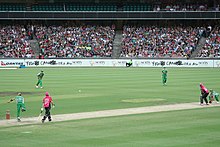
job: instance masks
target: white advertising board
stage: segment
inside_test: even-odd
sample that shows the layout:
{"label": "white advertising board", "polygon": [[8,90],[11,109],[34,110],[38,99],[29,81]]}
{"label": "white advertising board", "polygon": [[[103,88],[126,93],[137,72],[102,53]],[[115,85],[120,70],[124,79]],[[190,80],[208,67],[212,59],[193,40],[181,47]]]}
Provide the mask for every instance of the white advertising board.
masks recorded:
{"label": "white advertising board", "polygon": [[[124,67],[126,66],[126,62],[131,61],[128,59],[0,59],[0,67],[21,67],[19,66],[24,65],[27,67]],[[169,60],[164,60],[138,59],[133,59],[133,63],[132,67],[160,67],[163,65],[167,67],[220,67],[220,60]]]}
{"label": "white advertising board", "polygon": [[213,67],[215,67],[220,68],[220,60],[214,60],[213,63]]}
{"label": "white advertising board", "polygon": [[25,63],[24,64],[24,59],[0,59],[0,67],[19,67],[20,65],[24,65]]}

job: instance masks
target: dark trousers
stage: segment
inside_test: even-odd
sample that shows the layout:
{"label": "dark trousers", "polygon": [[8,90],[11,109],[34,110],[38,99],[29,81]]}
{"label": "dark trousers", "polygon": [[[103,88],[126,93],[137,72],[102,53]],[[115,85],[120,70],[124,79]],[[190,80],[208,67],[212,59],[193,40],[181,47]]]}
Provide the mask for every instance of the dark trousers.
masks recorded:
{"label": "dark trousers", "polygon": [[45,121],[47,117],[50,122],[51,120],[50,109],[52,108],[48,107],[46,108],[45,109],[45,114],[42,120],[44,120]]}
{"label": "dark trousers", "polygon": [[209,93],[203,93],[201,97],[200,95],[200,103],[203,104],[203,99],[206,103],[207,104],[208,104],[207,95],[208,97]]}

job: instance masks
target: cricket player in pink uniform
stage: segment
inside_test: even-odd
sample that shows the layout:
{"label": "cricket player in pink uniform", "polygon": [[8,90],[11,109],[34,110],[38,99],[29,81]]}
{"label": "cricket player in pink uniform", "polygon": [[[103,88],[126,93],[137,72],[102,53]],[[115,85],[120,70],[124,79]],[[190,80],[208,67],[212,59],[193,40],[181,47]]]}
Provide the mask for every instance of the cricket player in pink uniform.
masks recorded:
{"label": "cricket player in pink uniform", "polygon": [[200,100],[200,105],[203,105],[203,99],[206,103],[206,105],[209,105],[207,98],[208,94],[209,96],[209,91],[201,82],[200,85],[200,89],[201,93]]}
{"label": "cricket player in pink uniform", "polygon": [[44,104],[42,106],[45,110],[45,114],[42,120],[42,122],[43,124],[46,119],[47,117],[49,121],[52,121],[50,111],[51,107],[51,103],[53,107],[55,106],[52,100],[52,98],[47,91],[45,94],[45,96],[42,103]]}

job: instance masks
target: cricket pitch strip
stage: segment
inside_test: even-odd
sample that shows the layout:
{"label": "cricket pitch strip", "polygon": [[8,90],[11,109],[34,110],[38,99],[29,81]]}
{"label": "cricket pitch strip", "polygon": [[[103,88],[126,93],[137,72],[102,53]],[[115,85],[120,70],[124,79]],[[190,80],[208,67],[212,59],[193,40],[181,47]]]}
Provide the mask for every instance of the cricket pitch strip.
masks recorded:
{"label": "cricket pitch strip", "polygon": [[[66,114],[52,115],[52,120],[53,122],[57,122],[73,120],[85,119],[94,118],[108,117],[117,116],[129,115],[136,114],[150,113],[157,112],[161,112],[179,110],[193,109],[200,108],[208,108],[213,107],[220,106],[220,104],[213,103],[215,104],[201,106],[198,102],[194,102],[192,103],[186,103],[174,104],[155,106],[140,107],[134,108],[117,109],[111,110],[96,111],[90,112],[84,112],[78,113]],[[4,120],[0,120],[0,127],[15,126],[26,125],[37,124],[41,124],[41,118],[39,121],[38,117],[32,117],[28,118],[24,118],[20,119],[23,121],[19,122],[18,123],[16,119]]]}

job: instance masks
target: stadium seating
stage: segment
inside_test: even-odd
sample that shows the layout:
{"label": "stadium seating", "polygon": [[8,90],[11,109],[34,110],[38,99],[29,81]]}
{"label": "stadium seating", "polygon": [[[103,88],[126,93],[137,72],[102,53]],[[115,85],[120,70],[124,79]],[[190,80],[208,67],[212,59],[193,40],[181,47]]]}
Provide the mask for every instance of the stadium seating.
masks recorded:
{"label": "stadium seating", "polygon": [[144,5],[146,4],[142,5],[124,5],[123,7],[123,11],[152,11],[152,7],[149,5]]}
{"label": "stadium seating", "polygon": [[25,11],[26,9],[26,8],[25,4],[15,4],[17,5],[11,4],[0,4],[0,11]]}
{"label": "stadium seating", "polygon": [[114,30],[107,26],[106,27],[100,26],[74,26],[68,25],[70,26],[36,26],[36,37],[39,43],[42,55],[46,58],[52,58],[56,57],[61,58],[77,58],[94,57],[92,58],[101,57],[111,57],[112,53],[114,36]]}
{"label": "stadium seating", "polygon": [[203,50],[200,50],[197,57],[208,58],[219,58],[220,56],[220,28],[218,27],[216,27],[212,32],[210,35],[206,40],[206,42],[202,49]]}
{"label": "stadium seating", "polygon": [[78,4],[72,3],[70,4],[41,4],[33,5],[31,9],[33,10],[31,11],[116,11],[118,6],[114,5],[109,4],[111,5],[97,4]]}
{"label": "stadium seating", "polygon": [[[0,11],[49,11],[119,11],[147,11],[207,11],[213,9],[213,8],[209,8],[206,4],[189,4],[187,5],[183,4],[179,4],[162,5],[155,4],[157,5],[151,4],[143,3],[134,3],[119,5],[112,3],[45,3],[33,4],[30,6],[30,10],[29,10],[28,5],[26,8],[26,4],[18,3],[20,4],[0,3]],[[217,8],[214,8],[214,9],[218,9]],[[218,8],[219,11],[219,6]]]}
{"label": "stadium seating", "polygon": [[117,10],[117,6],[115,5],[102,5],[98,4],[98,5],[93,4],[87,5],[73,4],[69,4],[71,5],[66,5],[66,11],[115,11]]}
{"label": "stadium seating", "polygon": [[136,27],[124,26],[123,33],[122,50],[121,57],[136,58],[187,58],[192,52],[195,49],[199,39],[199,29],[190,27],[174,27],[176,26],[170,27],[166,27],[146,26]]}
{"label": "stadium seating", "polygon": [[[94,26],[86,25],[79,25],[77,26],[73,24],[53,25],[47,25],[39,24],[34,26],[26,25],[28,26],[18,25],[1,25],[0,28],[1,33],[0,36],[0,56],[6,58],[31,58],[35,57],[35,50],[32,49],[29,41],[34,37],[40,48],[39,51],[45,58],[89,58],[112,57],[113,45],[115,35],[115,31],[114,27],[93,25]],[[148,26],[123,26],[122,50],[120,56],[122,58],[188,58],[195,49],[200,38],[200,27],[180,26],[161,27],[150,25]],[[207,39],[205,45],[199,52],[198,57],[213,58],[220,57],[220,31],[219,27],[216,27]],[[35,28],[33,32],[33,27]]]}
{"label": "stadium seating", "polygon": [[43,4],[39,5],[33,5],[32,7],[32,11],[64,11],[64,6],[63,5],[53,4],[48,4],[42,5]]}
{"label": "stadium seating", "polygon": [[29,32],[24,26],[20,25],[1,25],[0,28],[0,33],[1,31],[0,38],[0,57],[5,58],[33,58],[34,56],[34,51],[31,49],[29,41],[30,37],[28,33]]}

